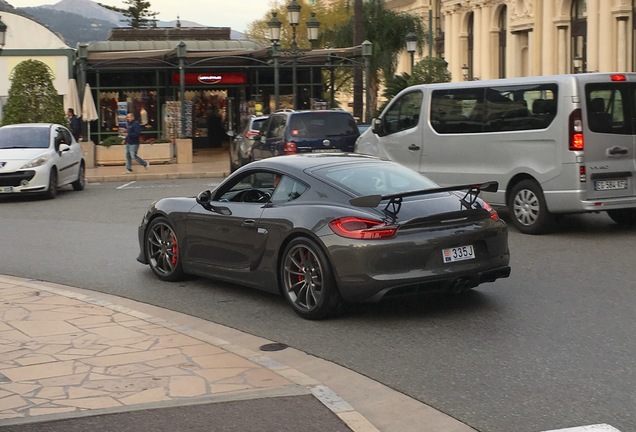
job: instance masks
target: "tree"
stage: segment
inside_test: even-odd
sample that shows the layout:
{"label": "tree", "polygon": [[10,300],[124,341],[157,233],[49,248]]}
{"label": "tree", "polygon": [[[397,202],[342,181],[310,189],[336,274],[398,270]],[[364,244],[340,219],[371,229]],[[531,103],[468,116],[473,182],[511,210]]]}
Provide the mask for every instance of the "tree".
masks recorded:
{"label": "tree", "polygon": [[377,111],[381,111],[392,98],[404,89],[412,85],[450,82],[452,77],[447,68],[447,62],[440,58],[436,57],[426,57],[414,65],[412,76],[406,73],[388,78],[386,81],[384,90],[382,94],[386,101]]}
{"label": "tree", "polygon": [[155,18],[158,14],[158,12],[152,12],[149,10],[151,5],[150,1],[140,0],[124,0],[124,4],[129,6],[126,8],[120,8],[106,5],[99,3],[98,4],[103,7],[116,12],[122,13],[126,18],[125,22],[132,28],[140,28],[155,27]]}
{"label": "tree", "polygon": [[15,67],[10,76],[11,86],[8,92],[8,99],[3,111],[2,125],[21,123],[34,123],[41,122],[68,125],[68,120],[65,114],[62,100],[53,85],[53,71],[44,63],[37,60],[26,60],[21,62]]}

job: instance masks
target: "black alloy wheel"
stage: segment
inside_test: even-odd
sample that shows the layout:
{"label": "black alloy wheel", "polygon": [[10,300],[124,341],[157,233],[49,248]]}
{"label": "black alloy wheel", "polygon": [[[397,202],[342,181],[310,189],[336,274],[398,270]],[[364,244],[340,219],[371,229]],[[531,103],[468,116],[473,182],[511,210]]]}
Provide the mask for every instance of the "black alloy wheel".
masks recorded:
{"label": "black alloy wheel", "polygon": [[340,313],[344,307],[344,303],[339,293],[329,262],[321,248],[312,240],[305,238],[296,238],[287,245],[281,262],[280,273],[283,295],[296,313],[305,319],[316,320],[323,319]]}
{"label": "black alloy wheel", "polygon": [[159,279],[172,282],[183,279],[184,275],[180,258],[179,243],[176,234],[167,219],[160,217],[151,222],[146,232],[145,240],[146,254],[148,262],[152,270]]}

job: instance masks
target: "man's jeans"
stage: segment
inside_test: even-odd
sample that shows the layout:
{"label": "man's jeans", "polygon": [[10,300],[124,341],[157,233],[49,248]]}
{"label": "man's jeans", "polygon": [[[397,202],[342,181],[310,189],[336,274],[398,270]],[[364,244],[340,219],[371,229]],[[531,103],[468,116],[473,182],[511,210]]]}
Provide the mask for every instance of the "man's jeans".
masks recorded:
{"label": "man's jeans", "polygon": [[131,172],[132,168],[132,158],[138,163],[143,166],[147,166],[147,162],[143,159],[137,155],[139,148],[139,144],[130,144],[126,143],[126,169]]}

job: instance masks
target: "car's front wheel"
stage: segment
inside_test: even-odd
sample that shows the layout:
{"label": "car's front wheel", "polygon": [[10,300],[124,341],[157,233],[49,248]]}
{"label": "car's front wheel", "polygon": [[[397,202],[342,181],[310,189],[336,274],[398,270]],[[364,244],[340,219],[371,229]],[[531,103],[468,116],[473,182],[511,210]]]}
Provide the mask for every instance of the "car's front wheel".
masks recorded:
{"label": "car's front wheel", "polygon": [[156,276],[165,281],[174,281],[181,280],[184,275],[180,255],[179,242],[172,226],[166,218],[160,217],[153,220],[150,224],[146,232],[145,241],[146,254],[149,265]]}
{"label": "car's front wheel", "polygon": [[86,184],[86,181],[85,172],[86,174],[84,162],[81,162],[80,165],[78,174],[78,178],[72,184],[73,189],[76,191],[80,191],[84,189]]}
{"label": "car's front wheel", "polygon": [[52,199],[56,197],[57,196],[58,188],[58,175],[57,171],[55,167],[52,167],[50,173],[49,178],[49,182],[47,190],[45,193],[46,198]]}
{"label": "car's front wheel", "polygon": [[285,249],[280,267],[280,275],[283,295],[296,313],[305,319],[316,320],[323,319],[338,314],[343,310],[344,304],[337,287],[329,261],[320,247],[312,240],[305,238],[296,238],[289,243]]}

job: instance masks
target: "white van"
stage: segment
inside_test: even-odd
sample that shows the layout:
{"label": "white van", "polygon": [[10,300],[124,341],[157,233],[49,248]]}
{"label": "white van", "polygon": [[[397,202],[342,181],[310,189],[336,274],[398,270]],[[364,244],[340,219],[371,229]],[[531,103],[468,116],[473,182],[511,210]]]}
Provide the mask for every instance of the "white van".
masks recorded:
{"label": "white van", "polygon": [[584,74],[532,77],[412,86],[402,91],[391,101],[372,125],[357,141],[355,152],[374,155],[396,161],[424,174],[443,186],[484,182],[494,180],[500,185],[497,193],[484,193],[484,198],[493,206],[508,207],[512,222],[522,233],[537,234],[548,231],[558,214],[606,211],[617,224],[636,225],[636,73],[592,73]]}

